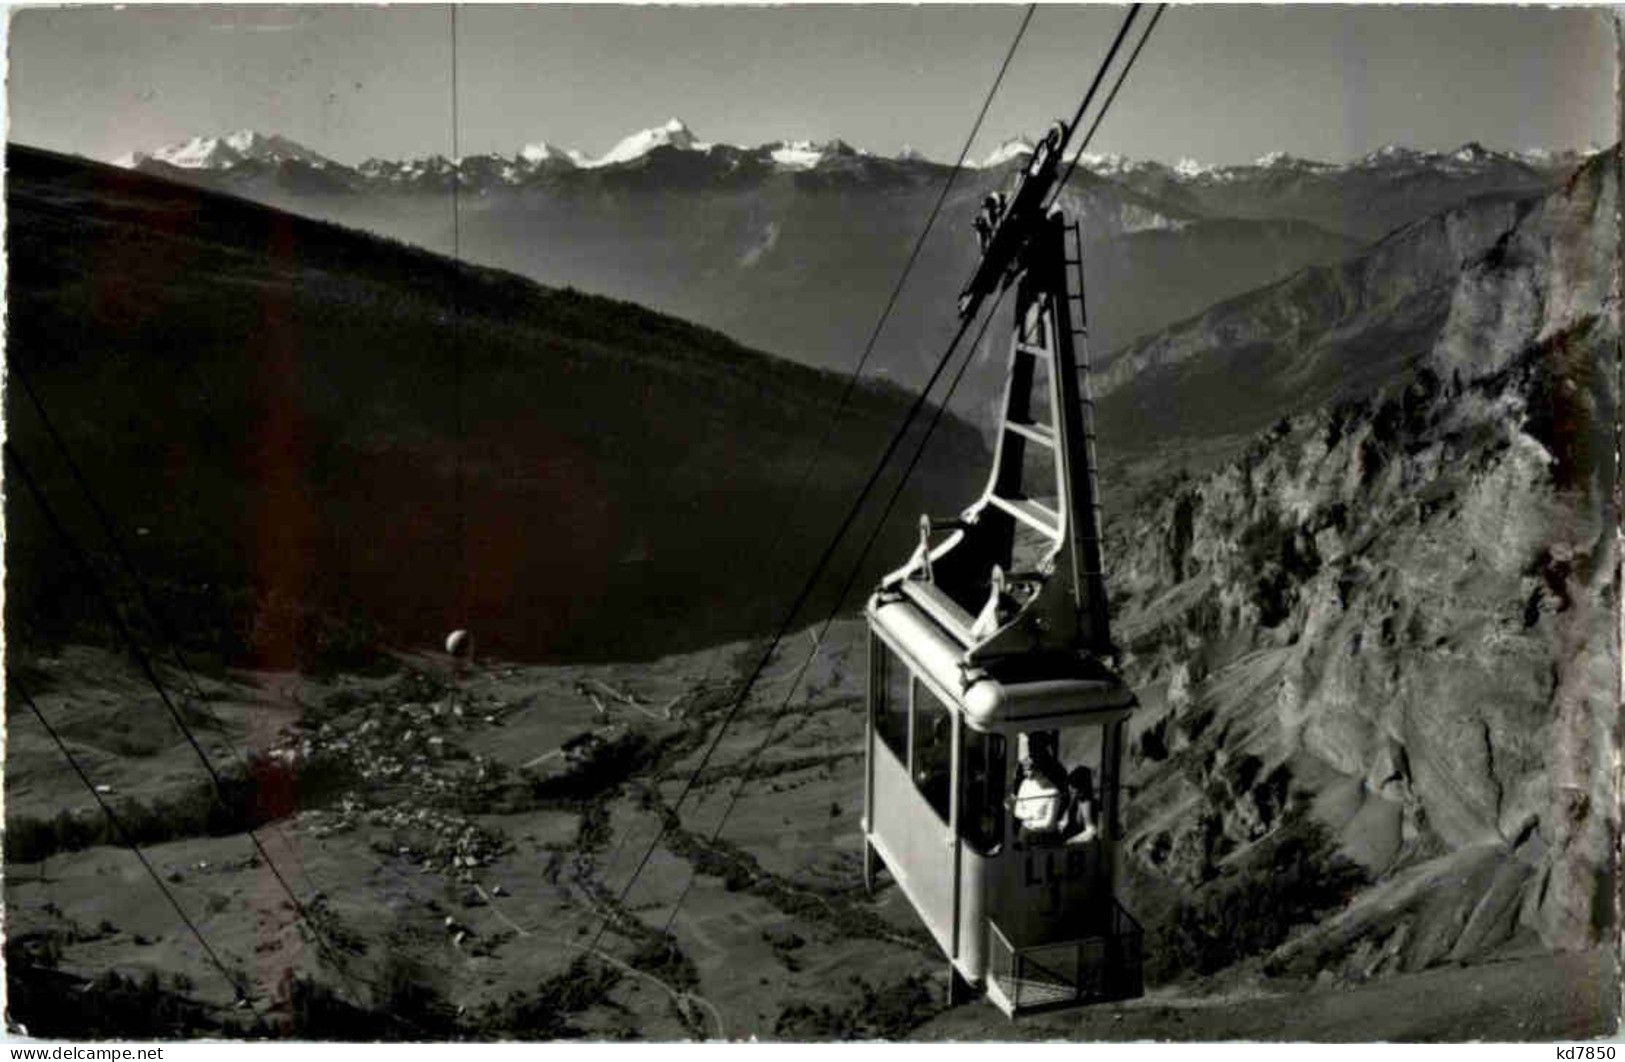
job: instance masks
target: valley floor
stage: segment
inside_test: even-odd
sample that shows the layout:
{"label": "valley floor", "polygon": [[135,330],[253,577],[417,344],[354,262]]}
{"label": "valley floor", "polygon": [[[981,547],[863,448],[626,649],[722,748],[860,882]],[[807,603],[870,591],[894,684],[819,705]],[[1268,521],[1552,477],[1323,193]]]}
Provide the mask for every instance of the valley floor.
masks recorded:
{"label": "valley floor", "polygon": [[[1598,987],[1617,982],[1603,955],[1529,953],[1482,965],[1432,970],[1351,987],[1258,981],[1231,988],[1161,989],[1138,1001],[1011,1024],[984,1002],[944,1010],[945,964],[894,886],[867,897],[861,884],[863,626],[849,621],[832,630],[816,659],[808,632],[788,641],[673,818],[669,816],[729,703],[728,690],[760,650],[738,644],[638,665],[525,667],[485,664],[459,677],[441,660],[410,658],[390,677],[329,679],[236,673],[202,681],[219,733],[198,730],[221,767],[244,749],[272,761],[347,767],[346,785],[284,792],[289,808],[257,833],[321,934],[313,937],[244,833],[154,835],[142,851],[250,995],[252,1012],[233,1007],[230,989],[127,849],[109,844],[51,846],[49,825],[65,806],[94,821],[95,809],[31,715],[12,709],[6,765],[8,849],[32,830],[37,850],[5,865],[10,1017],[40,1036],[84,1034],[88,1001],[67,1012],[28,1007],[49,985],[155,974],[161,994],[198,1003],[228,1033],[255,1018],[270,1035],[433,1038],[446,1035],[558,1038],[1012,1039],[1548,1040],[1600,1036],[1614,1025]],[[76,649],[22,663],[42,708],[116,807],[163,809],[200,784],[200,766],[123,662],[97,650]],[[748,759],[772,725],[775,733],[718,839],[711,838]],[[313,1029],[310,986],[360,1010]],[[395,1013],[398,1029],[345,1024],[367,1008]],[[665,819],[667,827],[625,902],[618,897]],[[808,659],[814,661],[788,703],[785,694]],[[402,979],[425,986],[414,1005]],[[118,1032],[114,1016],[90,1032]],[[660,932],[679,904],[669,941]]]}

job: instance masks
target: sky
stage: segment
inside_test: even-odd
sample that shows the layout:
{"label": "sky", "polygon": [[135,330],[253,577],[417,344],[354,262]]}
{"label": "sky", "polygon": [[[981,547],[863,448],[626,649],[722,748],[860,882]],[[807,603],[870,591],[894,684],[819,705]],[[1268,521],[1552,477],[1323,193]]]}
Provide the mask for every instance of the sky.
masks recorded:
{"label": "sky", "polygon": [[[430,154],[512,153],[538,139],[600,155],[627,133],[680,116],[700,139],[753,145],[773,140],[842,138],[861,148],[891,155],[907,145],[943,161],[955,158],[1022,17],[1020,5],[795,5],[771,7],[463,6],[456,12],[456,90],[453,94],[453,17],[449,6],[163,6],[35,8],[13,11],[9,30],[9,139],[104,160],[200,135],[247,128],[284,135],[344,163]],[[1611,27],[1605,10],[1591,7],[1172,6],[1163,18],[1090,150],[1171,161],[1243,162],[1275,150],[1331,161],[1357,157],[1389,142],[1442,151],[1473,139],[1493,148],[1576,147],[1617,140]],[[1037,136],[1054,118],[1070,115],[1121,18],[1121,7],[1047,4],[1039,6],[970,155],[978,159],[1011,135]]]}

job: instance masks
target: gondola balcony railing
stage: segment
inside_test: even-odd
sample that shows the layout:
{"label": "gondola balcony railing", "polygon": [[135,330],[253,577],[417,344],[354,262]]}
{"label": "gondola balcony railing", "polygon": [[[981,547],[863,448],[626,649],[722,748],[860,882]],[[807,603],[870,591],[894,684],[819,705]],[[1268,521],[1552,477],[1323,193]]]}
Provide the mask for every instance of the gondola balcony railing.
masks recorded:
{"label": "gondola balcony railing", "polygon": [[1143,991],[1143,930],[1122,906],[1113,901],[1110,932],[1057,942],[1031,943],[1021,947],[1012,943],[996,922],[989,920],[989,996],[1008,1016],[1139,996]]}

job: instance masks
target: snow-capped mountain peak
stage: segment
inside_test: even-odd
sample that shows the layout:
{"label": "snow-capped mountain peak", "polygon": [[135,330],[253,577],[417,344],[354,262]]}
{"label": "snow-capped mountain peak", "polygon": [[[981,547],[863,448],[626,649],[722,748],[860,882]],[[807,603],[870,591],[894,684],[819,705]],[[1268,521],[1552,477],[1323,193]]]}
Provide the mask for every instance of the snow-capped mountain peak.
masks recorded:
{"label": "snow-capped mountain peak", "polygon": [[1204,176],[1214,171],[1215,167],[1191,158],[1185,157],[1178,160],[1173,169],[1175,173],[1184,178],[1192,178]]}
{"label": "snow-capped mountain peak", "polygon": [[765,145],[755,151],[767,151],[769,158],[779,167],[789,170],[812,170],[830,158],[859,156],[868,154],[837,138],[822,142],[807,140],[784,140]]}
{"label": "snow-capped mountain peak", "polygon": [[816,167],[824,155],[824,148],[808,140],[789,140],[780,142],[771,148],[769,154],[774,163],[787,169],[807,170]]}
{"label": "snow-capped mountain peak", "polygon": [[1415,149],[1395,143],[1390,143],[1382,146],[1358,160],[1356,165],[1368,167],[1386,165],[1393,165],[1422,159],[1423,153]]}
{"label": "snow-capped mountain peak", "polygon": [[987,169],[998,167],[1017,159],[1032,156],[1035,150],[1033,144],[1022,136],[1004,141],[980,162],[978,168]]}
{"label": "snow-capped mountain peak", "polygon": [[273,163],[296,161],[323,168],[333,164],[327,158],[295,142],[278,135],[266,135],[250,129],[243,129],[219,136],[194,136],[187,140],[161,147],[151,152],[132,152],[116,160],[114,164],[130,168],[150,159],[184,169],[226,169],[247,161],[257,161]]}
{"label": "snow-capped mountain peak", "polygon": [[533,165],[550,164],[578,165],[582,157],[578,151],[561,149],[544,140],[524,145],[518,153],[518,157],[525,162]]}
{"label": "snow-capped mountain peak", "polygon": [[692,132],[682,120],[674,117],[659,126],[639,131],[622,139],[604,155],[584,164],[592,168],[633,161],[660,147],[670,147],[682,150],[707,150],[711,145],[697,141]]}
{"label": "snow-capped mountain peak", "polygon": [[1120,153],[1100,153],[1082,152],[1077,155],[1077,163],[1087,171],[1100,175],[1119,175],[1127,173],[1135,168],[1137,164]]}

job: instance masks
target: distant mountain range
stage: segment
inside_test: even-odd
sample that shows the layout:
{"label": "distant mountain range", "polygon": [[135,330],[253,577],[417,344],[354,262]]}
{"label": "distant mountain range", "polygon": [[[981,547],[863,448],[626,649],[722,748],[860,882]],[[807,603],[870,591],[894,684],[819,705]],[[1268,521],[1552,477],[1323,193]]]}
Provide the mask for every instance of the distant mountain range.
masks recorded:
{"label": "distant mountain range", "polygon": [[[440,154],[396,160],[371,158],[352,169],[286,138],[245,129],[216,136],[198,136],[148,151],[129,152],[113,163],[131,169],[152,163],[197,170],[226,170],[246,162],[303,164],[322,170],[353,173],[367,180],[397,183],[431,173],[450,175],[458,171],[465,186],[480,188],[493,181],[516,186],[544,171],[595,169],[635,163],[661,147],[713,156],[726,165],[745,159],[768,163],[780,170],[803,171],[838,165],[841,158],[881,158],[842,141],[780,140],[752,147],[701,141],[682,119],[673,117],[662,124],[627,135],[602,156],[593,158],[574,148],[561,148],[544,140],[523,145],[511,157],[489,153],[452,159]],[[1081,153],[1078,165],[1101,176],[1134,178],[1169,175],[1176,180],[1198,183],[1230,183],[1268,174],[1339,174],[1375,170],[1429,169],[1471,174],[1506,166],[1546,167],[1578,160],[1588,153],[1539,149],[1501,152],[1470,141],[1451,153],[1428,152],[1391,144],[1351,162],[1335,163],[1306,159],[1275,150],[1246,165],[1212,165],[1185,158],[1172,165],[1152,160],[1133,160],[1119,154]],[[1008,139],[980,160],[966,160],[968,169],[996,169],[1031,156],[1035,146],[1026,137]],[[888,160],[915,165],[944,166],[907,147]]]}
{"label": "distant mountain range", "polygon": [[[678,119],[627,136],[596,159],[544,141],[523,146],[512,155],[428,156],[347,166],[281,137],[248,131],[191,140],[119,160],[127,167],[366,230],[557,285],[633,301],[723,330],[742,342],[822,368],[849,370],[863,349],[951,170],[910,150],[892,158],[841,142],[781,141],[750,147],[704,141]],[[1314,162],[1277,152],[1241,167],[1137,161],[1113,155],[1084,155],[1060,202],[1084,223],[1092,347],[1102,355],[1240,294],[1281,280],[1307,266],[1333,264],[1395,229],[1484,195],[1525,196],[1547,193],[1581,161],[1577,154],[1503,153],[1470,143],[1448,154],[1389,147],[1349,163]],[[1010,140],[958,175],[877,345],[872,371],[909,386],[921,382],[955,329],[953,297],[976,262],[969,221],[987,192],[1010,185],[1031,145]],[[962,394],[972,405],[989,403],[998,390],[998,357],[969,376]]]}

